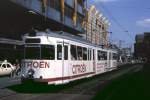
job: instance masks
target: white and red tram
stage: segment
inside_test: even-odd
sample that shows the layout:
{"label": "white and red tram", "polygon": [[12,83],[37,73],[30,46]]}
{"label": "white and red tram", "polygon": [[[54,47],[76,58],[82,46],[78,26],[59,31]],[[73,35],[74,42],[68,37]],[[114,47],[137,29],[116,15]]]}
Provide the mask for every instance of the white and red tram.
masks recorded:
{"label": "white and red tram", "polygon": [[116,61],[117,56],[117,52],[110,49],[104,49],[98,46],[91,44],[90,43],[86,41],[71,35],[70,36],[65,33],[61,34],[49,31],[47,32],[37,32],[35,36],[31,36],[27,35],[24,36],[24,48],[25,46],[24,53],[24,58],[22,61],[21,74],[22,72],[22,79],[31,78],[36,81],[42,82],[46,82],[49,84],[63,84],[79,79],[87,77],[91,77],[95,75],[110,71],[117,68],[117,59]]}

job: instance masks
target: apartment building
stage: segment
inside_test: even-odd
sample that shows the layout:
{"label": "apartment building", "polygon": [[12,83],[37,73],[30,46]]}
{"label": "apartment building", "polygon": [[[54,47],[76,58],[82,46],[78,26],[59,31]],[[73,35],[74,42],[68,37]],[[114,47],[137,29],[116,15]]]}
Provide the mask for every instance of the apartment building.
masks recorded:
{"label": "apartment building", "polygon": [[[15,58],[14,55],[10,56],[12,54],[18,55],[13,52],[18,51],[16,47],[21,44],[22,36],[27,33],[32,32],[34,28],[35,29],[40,31],[44,31],[47,29],[49,29],[53,31],[64,31],[73,34],[77,35],[78,34],[84,34],[84,32],[85,32],[83,23],[85,19],[86,0],[0,0],[0,15],[1,13],[0,20],[0,39],[1,37],[0,46],[0,59],[10,59]],[[11,44],[10,41],[14,41]]]}
{"label": "apartment building", "polygon": [[93,4],[88,10],[87,17],[87,21],[86,26],[87,32],[86,39],[92,43],[98,45],[103,45],[107,47],[108,45],[109,40],[109,36],[108,36],[109,34],[108,29],[110,25],[109,21],[106,19],[100,11],[99,12]]}
{"label": "apartment building", "polygon": [[137,34],[135,38],[136,41],[134,45],[134,53],[135,57],[140,58],[147,58],[147,59],[150,63],[150,51],[149,53],[150,49],[150,32],[144,32],[144,34]]}

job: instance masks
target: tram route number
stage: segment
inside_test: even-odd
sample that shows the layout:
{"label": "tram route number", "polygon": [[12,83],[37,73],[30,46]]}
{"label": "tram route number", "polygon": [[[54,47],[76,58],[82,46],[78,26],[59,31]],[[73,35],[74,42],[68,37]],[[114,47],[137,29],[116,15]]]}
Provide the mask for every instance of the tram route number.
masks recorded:
{"label": "tram route number", "polygon": [[39,61],[28,61],[30,62],[25,62],[24,63],[23,62],[24,66],[31,68],[50,68],[50,66],[48,62],[42,61],[37,62]]}
{"label": "tram route number", "polygon": [[73,65],[72,70],[73,75],[74,74],[78,74],[86,72],[86,65],[84,64],[80,65]]}

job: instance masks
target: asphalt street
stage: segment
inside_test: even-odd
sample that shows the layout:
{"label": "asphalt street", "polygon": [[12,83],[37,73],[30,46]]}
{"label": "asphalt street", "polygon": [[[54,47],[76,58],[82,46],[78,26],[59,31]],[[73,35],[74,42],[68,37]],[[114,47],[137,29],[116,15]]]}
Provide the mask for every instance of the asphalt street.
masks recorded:
{"label": "asphalt street", "polygon": [[20,81],[20,78],[18,77],[10,78],[12,77],[0,77],[0,89],[13,85],[22,83]]}
{"label": "asphalt street", "polygon": [[69,89],[60,91],[61,92],[55,93],[37,94],[25,94],[17,93],[6,88],[5,87],[15,84],[19,84],[20,82],[21,81],[17,78],[15,78],[11,79],[7,77],[5,78],[0,78],[0,100],[52,100],[50,99],[55,100],[91,100],[96,93],[105,86],[105,84],[111,80],[116,78],[127,73],[131,73],[136,72],[142,69],[142,66],[140,65],[136,65],[129,67],[121,69],[123,70],[118,70],[113,72],[109,74],[103,75],[101,77],[94,80],[77,85],[76,85]]}

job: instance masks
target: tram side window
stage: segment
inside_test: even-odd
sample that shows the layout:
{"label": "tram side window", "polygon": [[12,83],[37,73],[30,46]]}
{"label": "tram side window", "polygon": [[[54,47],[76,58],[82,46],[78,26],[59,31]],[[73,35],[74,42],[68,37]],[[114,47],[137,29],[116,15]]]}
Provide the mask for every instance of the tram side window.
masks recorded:
{"label": "tram side window", "polygon": [[92,52],[91,49],[88,49],[88,60],[91,60],[92,54],[91,56]]}
{"label": "tram side window", "polygon": [[112,53],[109,53],[109,60],[112,60]]}
{"label": "tram side window", "polygon": [[87,48],[83,48],[83,60],[87,60]]}
{"label": "tram side window", "polygon": [[41,59],[54,60],[55,58],[55,47],[51,45],[42,45],[41,48]]}
{"label": "tram side window", "polygon": [[93,59],[92,58],[92,50],[90,50],[90,56],[89,60]]}
{"label": "tram side window", "polygon": [[76,46],[75,45],[71,45],[71,50],[70,48],[71,56],[71,60],[77,60],[77,53]]}
{"label": "tram side window", "polygon": [[64,46],[64,60],[68,60],[68,46]]}
{"label": "tram side window", "polygon": [[118,58],[116,53],[113,53],[113,60],[117,60],[117,58]]}
{"label": "tram side window", "polygon": [[78,46],[77,45],[77,50],[78,60],[83,60],[82,49],[82,47]]}
{"label": "tram side window", "polygon": [[95,50],[93,48],[93,60],[95,60]]}
{"label": "tram side window", "polygon": [[98,50],[97,54],[98,58],[98,60],[101,60],[101,52]]}
{"label": "tram side window", "polygon": [[107,60],[107,52],[102,51],[98,50],[98,60]]}
{"label": "tram side window", "polygon": [[104,60],[107,60],[107,52],[103,52],[102,51]]}
{"label": "tram side window", "polygon": [[62,60],[62,45],[57,45],[57,60]]}

